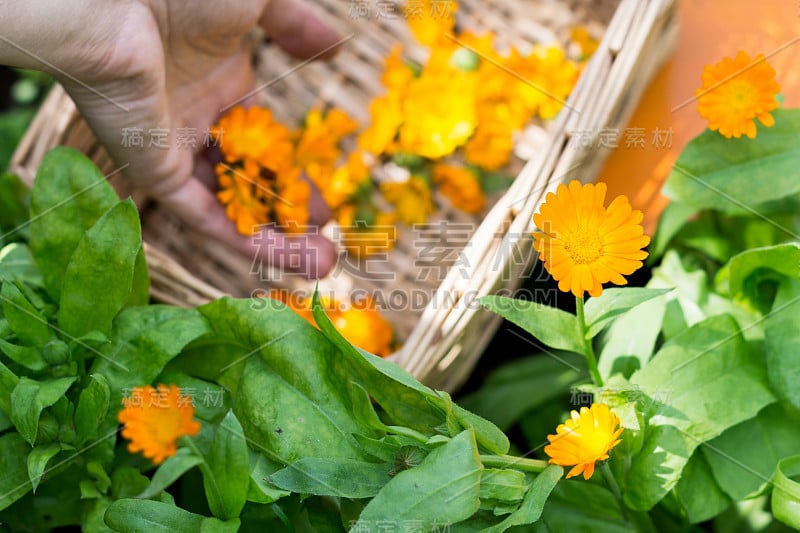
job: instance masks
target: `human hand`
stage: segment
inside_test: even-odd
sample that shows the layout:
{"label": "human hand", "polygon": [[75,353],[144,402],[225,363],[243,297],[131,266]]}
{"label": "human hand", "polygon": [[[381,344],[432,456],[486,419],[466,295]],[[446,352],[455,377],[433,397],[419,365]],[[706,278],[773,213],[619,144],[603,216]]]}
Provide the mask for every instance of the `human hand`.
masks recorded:
{"label": "human hand", "polygon": [[[212,175],[210,166],[196,151],[177,146],[175,131],[181,129],[198,132],[197,148],[203,148],[202,136],[216,120],[220,110],[239,100],[255,87],[246,35],[259,24],[277,44],[296,57],[308,58],[333,49],[340,37],[316,18],[300,0],[218,0],[214,2],[185,2],[161,0],[73,0],[67,3],[45,0],[5,3],[0,10],[0,63],[49,72],[64,86],[99,139],[120,166],[125,165],[124,175],[136,186],[147,191],[197,231],[230,244],[244,254],[258,253],[262,261],[281,265],[300,264],[300,271],[312,278],[324,275],[335,263],[334,245],[319,235],[303,235],[291,246],[291,238],[269,228],[263,230],[258,242],[271,244],[255,250],[252,239],[238,234],[213,193],[202,181]],[[143,148],[122,147],[122,132],[135,128],[146,133]],[[153,130],[169,131],[169,148],[150,147],[146,132]],[[324,202],[311,202],[311,223],[324,223]],[[291,262],[289,255],[300,255]]]}

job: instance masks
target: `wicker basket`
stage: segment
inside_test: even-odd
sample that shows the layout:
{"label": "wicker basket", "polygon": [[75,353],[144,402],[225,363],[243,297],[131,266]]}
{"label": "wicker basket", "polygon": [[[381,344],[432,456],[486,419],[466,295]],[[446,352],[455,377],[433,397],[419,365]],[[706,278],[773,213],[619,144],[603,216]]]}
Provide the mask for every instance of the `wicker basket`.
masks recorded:
{"label": "wicker basket", "polygon": [[[517,157],[517,176],[511,187],[479,218],[445,208],[430,221],[433,242],[438,221],[460,222],[473,229],[461,252],[435,261],[426,272],[419,268],[422,249],[414,244],[414,230],[400,229],[398,243],[385,265],[353,263],[321,281],[320,288],[344,296],[356,289],[393,295],[413,292],[416,301],[385,310],[403,346],[392,358],[426,384],[442,390],[453,390],[465,380],[501,321],[497,317],[477,307],[476,297],[518,287],[533,258],[530,241],[531,217],[547,192],[569,179],[593,180],[606,154],[588,143],[570,143],[573,132],[591,132],[595,136],[604,129],[623,127],[638,98],[671,49],[676,34],[675,0],[460,0],[457,24],[473,30],[494,30],[506,44],[524,48],[538,42],[565,42],[570,28],[579,23],[605,31],[601,45],[584,70],[560,117],[547,126],[526,163]],[[401,17],[364,17],[353,13],[357,3],[375,8],[380,3],[349,0],[319,0],[316,4],[348,39],[341,53],[330,63],[298,64],[267,43],[255,47],[257,73],[269,88],[259,93],[264,104],[272,108],[279,119],[295,124],[311,106],[336,105],[366,123],[368,99],[383,92],[379,80],[383,59],[394,42],[401,42],[412,58],[421,58],[425,51],[417,48]],[[247,297],[256,289],[309,287],[308,282],[276,271],[256,268],[252,261],[232,253],[223,243],[210,242],[184,227],[173,216],[114,176],[110,179],[122,196],[131,195],[140,207],[154,300],[191,307],[228,294]],[[103,148],[99,146],[64,91],[57,85],[46,100],[13,158],[12,171],[31,184],[43,155],[55,145],[68,145],[86,153],[107,173],[115,167]],[[376,279],[376,273],[394,273],[392,279]]]}

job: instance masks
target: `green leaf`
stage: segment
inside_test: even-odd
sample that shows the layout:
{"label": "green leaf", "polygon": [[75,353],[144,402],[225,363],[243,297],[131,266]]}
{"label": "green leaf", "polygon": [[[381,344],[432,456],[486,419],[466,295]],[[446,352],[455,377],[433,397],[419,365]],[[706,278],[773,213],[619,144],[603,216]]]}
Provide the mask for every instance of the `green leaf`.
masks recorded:
{"label": "green leaf", "polygon": [[665,296],[653,299],[641,304],[619,316],[607,330],[601,340],[601,346],[598,367],[601,374],[605,379],[620,371],[625,377],[629,377],[634,371],[644,367],[652,356],[657,340],[661,331],[667,304]]}
{"label": "green leaf", "polygon": [[800,454],[783,460],[778,463],[773,480],[774,486],[771,499],[772,511],[775,517],[782,522],[794,529],[800,529],[800,481]]}
{"label": "green leaf", "polygon": [[295,493],[358,499],[373,497],[389,482],[392,465],[387,463],[381,464],[345,459],[330,459],[309,457],[300,459],[287,467],[269,476],[269,481],[278,487]]}
{"label": "green leaf", "polygon": [[509,469],[503,469],[485,468],[482,475],[481,480],[479,496],[481,501],[490,500],[508,502],[520,502],[525,496],[527,487],[525,481],[525,474],[521,471]]}
{"label": "green leaf", "polygon": [[756,271],[760,269],[767,269],[792,278],[800,278],[800,244],[794,243],[787,243],[767,247],[751,249],[734,256],[727,265],[730,273],[729,290],[730,295],[737,295],[742,292],[747,278]]}
{"label": "green leaf", "polygon": [[675,201],[668,204],[661,214],[653,242],[650,247],[650,256],[647,262],[652,262],[661,257],[674,237],[698,211],[697,209],[688,205]]}
{"label": "green leaf", "polygon": [[0,510],[5,509],[31,490],[31,486],[26,464],[26,458],[31,450],[29,444],[17,433],[10,433],[0,437],[0,476]]}
{"label": "green leaf", "polygon": [[71,258],[85,232],[95,224],[98,219],[118,202],[118,197],[94,164],[84,155],[74,149],[59,147],[50,151],[43,159],[36,176],[31,199],[31,231],[30,248],[41,270],[47,291],[55,301],[59,301],[65,273]]}
{"label": "green leaf", "polygon": [[414,520],[421,530],[428,530],[465,520],[479,509],[479,491],[482,468],[472,430],[466,430],[430,453],[419,466],[398,473],[375,497],[365,508],[354,527],[355,529],[369,527],[378,521],[384,520],[396,523],[403,520]]}
{"label": "green leaf", "polygon": [[690,523],[699,523],[710,519],[719,514],[732,504],[732,501],[716,481],[704,454],[700,450],[696,450],[684,468],[680,479],[674,490],[678,500],[685,511]]}
{"label": "green leaf", "polygon": [[627,287],[625,288],[612,288],[604,290],[602,296],[590,298],[585,304],[585,316],[587,327],[586,339],[593,338],[619,316],[647,301],[671,291],[667,289],[658,289],[635,287]]}
{"label": "green leaf", "polygon": [[0,351],[13,361],[35,372],[44,370],[48,365],[42,356],[41,350],[37,348],[12,344],[4,340],[0,340]]}
{"label": "green leaf", "polygon": [[64,274],[58,317],[59,326],[67,333],[76,338],[93,331],[98,331],[105,335],[109,335],[112,320],[125,305],[131,294],[135,263],[141,248],[141,230],[136,205],[130,199],[116,205],[105,214],[90,228],[79,242]]}
{"label": "green leaf", "polygon": [[536,477],[520,507],[502,522],[496,526],[482,530],[486,533],[501,533],[514,526],[526,525],[536,523],[541,516],[546,502],[552,491],[563,475],[563,468],[556,465],[550,465]]}
{"label": "green leaf", "polygon": [[632,460],[624,496],[626,502],[632,509],[649,510],[677,484],[682,470],[698,445],[717,436],[730,427],[750,418],[775,399],[767,386],[766,372],[760,357],[745,341],[734,319],[728,315],[719,315],[708,319],[690,328],[667,343],[653,358],[645,368],[635,373],[630,380],[650,399],[644,407],[647,426],[642,449]]}
{"label": "green leaf", "polygon": [[531,334],[547,346],[583,354],[585,350],[585,345],[581,337],[576,316],[561,310],[531,301],[526,301],[499,296],[485,296],[480,299],[480,304],[493,312],[502,316]]}
{"label": "green leaf", "polygon": [[224,520],[232,519],[238,517],[246,501],[250,480],[249,454],[242,426],[231,410],[219,425],[205,459],[208,469],[203,469],[203,481],[210,509],[215,516]]}
{"label": "green leaf", "polygon": [[765,342],[768,373],[771,385],[779,397],[796,408],[800,408],[800,389],[798,385],[800,378],[800,360],[798,356],[800,348],[800,339],[797,334],[797,325],[800,318],[800,280],[794,279],[786,279],[780,285],[771,311],[765,321]]}
{"label": "green leaf", "polygon": [[494,454],[506,454],[510,448],[510,443],[507,436],[493,423],[465,409],[457,404],[453,404],[452,409],[452,414],[463,429],[474,429],[477,443],[480,447]]}
{"label": "green leaf", "polygon": [[227,521],[223,521],[213,517],[208,517],[203,520],[200,527],[200,533],[235,533],[239,530],[241,522],[238,518],[232,519]]}
{"label": "green leaf", "polygon": [[269,477],[275,472],[281,469],[283,465],[270,461],[265,455],[250,451],[250,487],[248,493],[248,500],[258,503],[273,503],[281,498],[290,494],[290,492],[279,488],[269,482]]}
{"label": "green leaf", "polygon": [[75,380],[75,376],[56,379],[45,382],[35,381],[22,376],[11,394],[11,419],[20,434],[32,447],[35,443],[38,431],[38,424],[41,413],[44,408],[51,406],[63,396]]}
{"label": "green leaf", "polygon": [[0,409],[8,416],[10,416],[12,409],[11,394],[19,382],[19,378],[0,361]]}
{"label": "green leaf", "polygon": [[778,462],[782,459],[797,453],[797,444],[800,440],[800,421],[797,416],[786,410],[779,404],[773,404],[764,409],[754,418],[743,422],[729,429],[719,436],[701,447],[719,486],[734,500],[741,500],[761,490],[771,477]]}
{"label": "green leaf", "polygon": [[79,444],[97,436],[97,431],[109,408],[111,392],[107,381],[102,374],[94,374],[89,377],[90,381],[89,385],[81,392],[75,413],[74,421],[75,429],[79,439]]}
{"label": "green leaf", "polygon": [[186,345],[209,332],[209,324],[197,310],[155,305],[145,307],[124,309],[114,320],[109,343],[103,346],[91,369],[92,373],[102,374],[107,378],[111,393],[112,416],[118,410],[124,391],[153,381],[167,363],[183,350]]}
{"label": "green leaf", "polygon": [[[0,243],[18,239],[26,239],[28,233],[26,223],[28,219],[28,207],[30,192],[26,185],[15,175],[3,172],[0,176]],[[5,164],[0,163],[0,170],[5,169]],[[4,129],[0,120],[0,133]]]}
{"label": "green leaf", "polygon": [[179,448],[176,454],[166,459],[157,469],[150,483],[146,489],[136,496],[140,499],[151,499],[170,486],[189,470],[203,462],[202,458],[195,455],[188,448]]}
{"label": "green leaf", "polygon": [[634,530],[621,515],[619,505],[611,492],[600,485],[579,480],[563,480],[555,487],[544,508],[542,519],[547,525],[548,532],[629,533]]}
{"label": "green leaf", "polygon": [[43,286],[43,281],[41,273],[35,262],[28,246],[21,243],[11,243],[0,250],[0,282],[13,282],[26,283],[32,286],[39,287]]}
{"label": "green leaf", "polygon": [[0,293],[4,315],[15,334],[25,345],[41,348],[53,338],[54,334],[47,321],[22,293],[13,282],[4,282]]}
{"label": "green leaf", "polygon": [[150,500],[120,499],[110,504],[106,510],[104,519],[107,526],[120,533],[166,533],[200,531],[205,517],[190,512],[168,504]]}
{"label": "green leaf", "polygon": [[145,253],[143,246],[139,251],[135,259],[131,290],[130,295],[126,303],[126,307],[130,307],[145,306],[149,304],[150,300],[150,282]]}
{"label": "green leaf", "polygon": [[554,399],[586,376],[584,359],[575,353],[559,352],[552,354],[539,354],[510,362],[500,367],[489,376],[479,390],[461,399],[460,403],[465,408],[490,420],[503,430],[507,431],[525,413]]}
{"label": "green leaf", "polygon": [[794,179],[796,169],[800,167],[800,149],[796,141],[797,132],[800,127],[800,109],[779,109],[774,111],[775,125],[770,128],[761,127],[756,138],[727,139],[715,132],[708,130],[689,142],[678,159],[663,188],[663,193],[670,198],[698,209],[712,209],[732,213],[746,213],[750,208],[800,192],[800,181]]}
{"label": "green leaf", "polygon": [[35,446],[28,456],[27,463],[28,476],[32,485],[32,490],[35,492],[41,480],[46,468],[48,461],[62,450],[60,443],[48,443],[50,444],[39,445]]}

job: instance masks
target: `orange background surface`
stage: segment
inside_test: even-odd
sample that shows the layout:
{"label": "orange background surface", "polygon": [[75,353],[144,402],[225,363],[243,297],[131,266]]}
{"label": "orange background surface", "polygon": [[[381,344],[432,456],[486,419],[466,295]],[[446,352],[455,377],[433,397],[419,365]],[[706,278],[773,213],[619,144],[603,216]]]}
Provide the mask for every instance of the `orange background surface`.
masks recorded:
{"label": "orange background surface", "polygon": [[[719,62],[725,56],[734,57],[740,49],[753,56],[761,52],[767,57],[767,61],[777,72],[776,78],[781,86],[785,107],[800,107],[800,0],[679,0],[679,38],[673,55],[654,80],[629,123],[628,128],[644,128],[646,141],[644,147],[626,147],[624,131],[619,134],[618,148],[613,151],[597,180],[607,182],[609,199],[621,194],[627,195],[635,208],[645,211],[645,232],[653,235],[660,213],[669,201],[659,193],[673,164],[688,141],[706,128],[706,123],[698,114],[693,96],[701,81],[701,75],[705,65]],[[662,132],[672,130],[672,147],[656,147],[652,140],[656,129]]]}

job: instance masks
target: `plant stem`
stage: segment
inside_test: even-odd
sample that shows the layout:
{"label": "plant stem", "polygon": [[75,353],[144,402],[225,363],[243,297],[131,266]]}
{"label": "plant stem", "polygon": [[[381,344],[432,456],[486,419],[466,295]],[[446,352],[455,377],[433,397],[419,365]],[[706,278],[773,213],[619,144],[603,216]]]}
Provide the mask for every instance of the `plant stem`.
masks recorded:
{"label": "plant stem", "polygon": [[617,502],[624,519],[630,524],[631,522],[627,507],[624,503],[619,486],[609,466],[607,461],[600,464],[600,469],[603,473],[603,477],[608,487],[613,494]]}
{"label": "plant stem", "polygon": [[485,467],[502,468],[513,468],[519,470],[538,473],[543,471],[548,466],[548,462],[543,460],[528,459],[507,455],[480,455],[481,461]]}
{"label": "plant stem", "polygon": [[586,326],[584,306],[584,300],[583,296],[579,297],[576,296],[576,309],[580,332],[581,337],[584,343],[585,349],[585,356],[590,373],[596,386],[603,387],[603,381],[599,371],[591,339],[586,338],[587,327]]}

